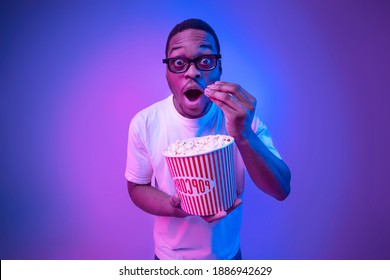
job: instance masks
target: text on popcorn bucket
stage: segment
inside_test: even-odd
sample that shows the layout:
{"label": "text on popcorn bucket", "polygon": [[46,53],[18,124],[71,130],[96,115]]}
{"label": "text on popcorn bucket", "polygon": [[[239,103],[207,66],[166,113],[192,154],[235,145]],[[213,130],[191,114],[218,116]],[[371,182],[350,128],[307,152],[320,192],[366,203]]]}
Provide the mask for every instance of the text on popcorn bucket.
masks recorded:
{"label": "text on popcorn bucket", "polygon": [[178,191],[184,194],[195,196],[206,194],[216,187],[216,185],[214,181],[207,178],[183,177],[175,177],[173,180],[175,186]]}

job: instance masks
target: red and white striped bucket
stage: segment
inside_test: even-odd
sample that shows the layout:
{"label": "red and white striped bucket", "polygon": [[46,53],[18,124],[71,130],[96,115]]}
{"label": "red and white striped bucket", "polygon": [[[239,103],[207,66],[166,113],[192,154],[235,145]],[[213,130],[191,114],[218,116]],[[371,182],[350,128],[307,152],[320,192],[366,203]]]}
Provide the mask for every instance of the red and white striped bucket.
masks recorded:
{"label": "red and white striped bucket", "polygon": [[[233,146],[234,138],[227,136],[223,136],[232,138],[230,143],[225,146],[206,153],[193,155],[168,155],[164,152],[176,190],[181,200],[181,206],[184,211],[190,214],[202,216],[213,215],[221,211],[229,209],[233,204],[237,197],[236,188],[236,182],[234,168],[234,157]],[[193,138],[188,140],[197,139]]]}

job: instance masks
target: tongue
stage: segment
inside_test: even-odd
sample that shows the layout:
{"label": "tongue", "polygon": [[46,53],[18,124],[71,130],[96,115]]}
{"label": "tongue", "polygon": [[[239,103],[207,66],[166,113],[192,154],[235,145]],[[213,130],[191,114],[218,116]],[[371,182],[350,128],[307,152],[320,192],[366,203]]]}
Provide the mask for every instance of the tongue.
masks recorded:
{"label": "tongue", "polygon": [[189,91],[185,92],[186,97],[191,101],[195,101],[196,100],[201,96],[202,92],[199,90],[187,90]]}

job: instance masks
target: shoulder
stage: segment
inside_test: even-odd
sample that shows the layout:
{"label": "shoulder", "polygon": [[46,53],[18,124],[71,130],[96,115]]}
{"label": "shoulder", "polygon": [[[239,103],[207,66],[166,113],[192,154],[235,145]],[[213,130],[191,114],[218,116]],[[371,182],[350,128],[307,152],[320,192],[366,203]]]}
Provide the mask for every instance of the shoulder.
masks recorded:
{"label": "shoulder", "polygon": [[140,124],[146,125],[151,122],[153,122],[156,120],[162,120],[165,114],[165,118],[168,110],[168,113],[170,109],[169,107],[172,102],[172,97],[171,95],[166,98],[155,103],[141,110],[135,114],[131,121],[130,125],[142,125]]}
{"label": "shoulder", "polygon": [[260,140],[264,143],[267,148],[277,157],[281,159],[280,155],[274,146],[271,136],[267,127],[256,115],[252,123],[252,129]]}

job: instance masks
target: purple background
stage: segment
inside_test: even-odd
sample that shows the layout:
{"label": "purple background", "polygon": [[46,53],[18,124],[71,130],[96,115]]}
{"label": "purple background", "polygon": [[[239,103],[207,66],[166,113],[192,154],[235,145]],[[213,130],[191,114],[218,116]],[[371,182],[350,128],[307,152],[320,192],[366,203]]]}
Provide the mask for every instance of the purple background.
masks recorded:
{"label": "purple background", "polygon": [[280,203],[260,192],[249,182],[246,188],[242,234],[242,251],[245,259],[389,259],[390,255],[389,120],[389,41],[390,1],[382,1],[142,1],[1,1],[0,18],[1,166],[0,259],[149,259],[153,257],[152,217],[133,206],[128,196],[124,175],[128,123],[136,112],[169,94],[162,62],[166,38],[173,25],[189,17],[201,17],[214,27],[221,41],[223,60],[223,80],[239,83],[258,99],[258,114],[268,126],[275,145],[292,171],[292,193],[286,201]]}

